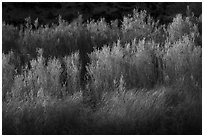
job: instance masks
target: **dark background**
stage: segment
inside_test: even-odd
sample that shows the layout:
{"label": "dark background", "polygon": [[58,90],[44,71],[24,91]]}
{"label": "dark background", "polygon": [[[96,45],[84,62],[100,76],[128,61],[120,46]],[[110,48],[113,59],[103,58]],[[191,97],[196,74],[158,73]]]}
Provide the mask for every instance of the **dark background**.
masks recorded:
{"label": "dark background", "polygon": [[106,21],[117,19],[122,19],[123,16],[132,13],[133,9],[137,7],[141,10],[145,9],[149,14],[157,20],[160,20],[160,24],[165,24],[171,22],[174,16],[179,13],[186,14],[187,5],[189,5],[190,9],[194,12],[195,16],[199,16],[202,12],[202,2],[192,2],[194,3],[186,2],[179,3],[173,2],[156,2],[152,3],[148,2],[139,2],[135,3],[129,2],[94,2],[96,3],[90,2],[64,2],[66,3],[60,2],[61,3],[53,2],[46,3],[42,2],[3,2],[2,5],[3,9],[2,10],[3,21],[10,24],[17,25],[24,23],[26,17],[30,16],[32,20],[39,19],[40,24],[45,24],[54,23],[58,21],[58,17],[60,14],[64,20],[70,21],[78,16],[79,13],[83,15],[84,20],[91,19],[98,19],[105,16]]}

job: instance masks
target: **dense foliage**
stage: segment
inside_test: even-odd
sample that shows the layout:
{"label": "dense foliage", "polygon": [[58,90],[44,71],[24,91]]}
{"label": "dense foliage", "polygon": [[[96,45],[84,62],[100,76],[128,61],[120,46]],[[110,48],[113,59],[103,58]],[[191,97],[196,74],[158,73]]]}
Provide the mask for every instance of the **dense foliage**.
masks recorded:
{"label": "dense foliage", "polygon": [[26,18],[27,23],[20,30],[3,22],[3,29],[2,44],[3,48],[2,65],[2,84],[3,108],[2,106],[3,134],[202,134],[202,99],[201,95],[202,89],[202,43],[201,18],[196,18],[192,13],[185,17],[180,14],[173,19],[173,22],[166,26],[161,26],[144,11],[134,10],[132,14],[123,18],[122,26],[119,26],[117,20],[107,23],[104,19],[88,21],[84,23],[81,16],[69,23],[59,17],[59,23],[51,26],[38,26],[38,20],[34,21],[35,27],[33,28],[31,24],[30,18]]}

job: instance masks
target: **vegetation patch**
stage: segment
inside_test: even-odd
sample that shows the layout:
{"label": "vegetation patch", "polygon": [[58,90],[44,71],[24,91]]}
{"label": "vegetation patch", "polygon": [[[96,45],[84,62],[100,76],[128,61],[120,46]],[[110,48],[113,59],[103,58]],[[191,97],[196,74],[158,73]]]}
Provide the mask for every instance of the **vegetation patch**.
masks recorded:
{"label": "vegetation patch", "polygon": [[3,53],[2,60],[2,133],[7,135],[10,134],[40,134],[44,135],[51,134],[116,134],[137,135],[146,134],[202,134],[202,45],[201,16],[198,18],[191,14],[184,16],[180,14],[175,16],[171,23],[167,25],[161,25],[151,17],[144,11],[139,11],[135,9],[132,14],[123,17],[122,25],[118,25],[118,19],[108,23],[103,19],[84,22],[81,15],[70,23],[59,17],[58,24],[40,26],[37,19],[32,27],[31,18],[26,18],[26,24],[19,29],[5,23],[3,23],[2,28],[3,33],[2,40]]}

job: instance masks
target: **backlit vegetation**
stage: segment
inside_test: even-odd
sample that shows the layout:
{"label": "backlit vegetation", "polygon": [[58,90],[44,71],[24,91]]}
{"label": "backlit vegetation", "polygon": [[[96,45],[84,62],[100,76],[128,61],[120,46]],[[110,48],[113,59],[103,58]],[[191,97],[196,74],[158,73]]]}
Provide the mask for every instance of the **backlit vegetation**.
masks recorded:
{"label": "backlit vegetation", "polygon": [[[2,106],[3,134],[202,134],[202,96],[202,34],[199,29],[201,24],[201,16],[198,18],[191,14],[187,17],[180,15],[175,16],[171,23],[166,25],[161,25],[148,15],[146,11],[142,11],[134,10],[132,14],[124,18],[120,27],[117,20],[107,23],[105,19],[95,20],[85,22],[81,16],[69,23],[63,20],[60,16],[58,24],[40,26],[37,19],[32,27],[31,19],[27,17],[25,26],[19,29],[11,25],[3,23],[2,27],[3,31],[2,42],[3,47],[2,64]],[[86,62],[86,83],[85,88],[80,86],[82,82],[80,78],[83,70],[83,62],[87,58],[83,58],[81,50],[88,55],[89,61]]]}

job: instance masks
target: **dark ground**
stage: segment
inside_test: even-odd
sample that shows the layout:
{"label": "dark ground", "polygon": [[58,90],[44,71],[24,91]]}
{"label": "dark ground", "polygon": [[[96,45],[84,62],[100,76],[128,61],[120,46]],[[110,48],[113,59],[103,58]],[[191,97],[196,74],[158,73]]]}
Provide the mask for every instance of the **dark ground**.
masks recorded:
{"label": "dark ground", "polygon": [[187,5],[189,5],[191,9],[197,17],[202,13],[202,3],[194,2],[195,3],[184,2],[180,3],[172,2],[166,2],[160,3],[156,2],[152,3],[148,2],[139,2],[135,3],[129,2],[94,2],[96,3],[90,2],[67,2],[63,3],[51,2],[47,3],[41,2],[2,2],[2,13],[3,21],[10,24],[18,25],[23,23],[25,18],[30,16],[32,20],[39,19],[39,22],[44,24],[50,23],[57,22],[58,16],[61,15],[63,19],[70,21],[74,18],[78,16],[78,13],[83,14],[83,17],[85,20],[90,19],[98,19],[101,17],[105,17],[107,21],[115,19],[122,19],[123,16],[131,13],[134,8],[144,9],[148,11],[154,19],[159,19],[162,24],[170,22],[175,15],[179,13],[186,14]]}

